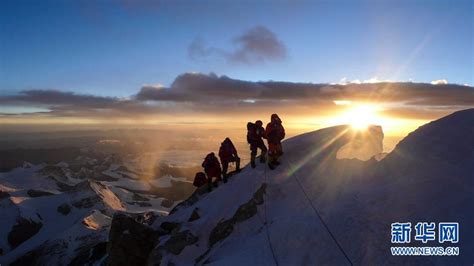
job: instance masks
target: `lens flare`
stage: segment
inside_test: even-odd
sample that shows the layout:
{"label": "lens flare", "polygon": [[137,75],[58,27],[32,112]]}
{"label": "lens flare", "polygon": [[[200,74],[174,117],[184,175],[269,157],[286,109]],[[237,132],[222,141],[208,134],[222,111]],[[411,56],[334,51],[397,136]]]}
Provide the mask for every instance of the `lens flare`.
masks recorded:
{"label": "lens flare", "polygon": [[369,104],[358,104],[356,105],[352,105],[334,119],[333,123],[340,124],[346,124],[351,125],[353,129],[358,130],[363,130],[367,129],[369,125],[383,125],[384,121],[381,116],[378,115],[378,111],[381,109],[378,106]]}

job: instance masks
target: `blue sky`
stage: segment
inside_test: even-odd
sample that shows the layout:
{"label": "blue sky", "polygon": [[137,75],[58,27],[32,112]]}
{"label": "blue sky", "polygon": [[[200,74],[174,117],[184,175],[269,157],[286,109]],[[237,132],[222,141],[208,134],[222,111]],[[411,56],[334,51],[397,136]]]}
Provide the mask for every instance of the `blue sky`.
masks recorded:
{"label": "blue sky", "polygon": [[[472,1],[263,1],[256,4],[250,1],[178,1],[174,2],[126,1],[21,1],[2,1],[0,5],[0,94],[10,94],[29,89],[51,89],[103,96],[126,97],[137,93],[144,84],[162,84],[168,87],[178,75],[187,72],[215,73],[242,80],[276,80],[302,82],[338,82],[341,78],[365,80],[374,77],[398,81],[414,80],[424,82],[445,78],[451,83],[474,84],[473,63],[474,8]],[[234,51],[237,45],[235,39],[256,26],[262,26],[273,33],[286,50],[284,58],[250,63],[229,61],[218,55],[199,59],[191,58],[188,53],[189,46],[198,39],[208,47],[222,51]]]}

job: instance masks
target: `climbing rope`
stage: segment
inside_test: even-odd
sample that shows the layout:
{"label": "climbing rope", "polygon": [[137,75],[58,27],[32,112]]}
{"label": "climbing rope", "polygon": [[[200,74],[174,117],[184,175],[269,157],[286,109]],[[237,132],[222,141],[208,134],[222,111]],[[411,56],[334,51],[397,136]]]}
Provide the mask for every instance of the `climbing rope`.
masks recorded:
{"label": "climbing rope", "polygon": [[316,208],[313,204],[306,192],[304,188],[299,180],[296,175],[294,175],[295,179],[300,187],[304,195],[310,204],[313,210],[319,218],[323,225],[326,229],[331,237],[334,241],[338,247],[339,249],[350,264],[352,266],[353,264],[352,262],[346,253],[333,234],[330,230],[328,226],[324,221],[322,217]]}
{"label": "climbing rope", "polygon": [[[272,255],[275,265],[279,265],[277,260],[276,257],[273,247],[271,243],[269,230],[268,228],[267,209],[266,204],[267,200],[266,201],[266,195],[265,198],[263,202],[264,206],[264,225],[266,233],[267,239]],[[267,175],[267,164],[265,161],[264,176],[264,183],[267,184],[267,188],[268,188]],[[265,195],[267,194],[265,193],[264,193]]]}

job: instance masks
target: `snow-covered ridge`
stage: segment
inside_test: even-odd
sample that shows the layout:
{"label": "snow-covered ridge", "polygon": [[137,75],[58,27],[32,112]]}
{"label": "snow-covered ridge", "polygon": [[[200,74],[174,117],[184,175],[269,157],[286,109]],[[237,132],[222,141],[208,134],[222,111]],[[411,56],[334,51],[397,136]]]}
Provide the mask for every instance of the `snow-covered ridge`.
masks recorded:
{"label": "snow-covered ridge", "polygon": [[[355,138],[356,133],[345,126],[332,127],[294,137],[283,143],[285,153],[282,158],[282,164],[272,172],[262,164],[253,169],[247,167],[239,174],[232,177],[228,183],[209,193],[198,191],[189,199],[175,208],[169,216],[157,218],[151,225],[158,236],[153,249],[136,260],[137,264],[160,265],[203,265],[306,265],[310,264],[337,265],[402,265],[467,265],[473,262],[474,236],[474,185],[473,181],[474,109],[469,109],[451,115],[421,127],[410,135],[390,154],[380,161],[374,160],[338,159],[337,153]],[[390,256],[390,223],[403,221],[415,223],[421,221],[437,222],[450,221],[459,222],[461,227],[460,241],[457,246],[461,249],[459,256],[445,257],[406,257]],[[111,242],[109,256],[114,256],[113,262],[133,258],[133,254],[117,253],[115,249],[121,244]],[[376,128],[365,136],[365,140],[381,139]],[[132,222],[130,226],[136,229],[143,225]],[[459,160],[446,160],[447,156],[453,156]],[[114,236],[120,235],[120,231],[115,231]]]}

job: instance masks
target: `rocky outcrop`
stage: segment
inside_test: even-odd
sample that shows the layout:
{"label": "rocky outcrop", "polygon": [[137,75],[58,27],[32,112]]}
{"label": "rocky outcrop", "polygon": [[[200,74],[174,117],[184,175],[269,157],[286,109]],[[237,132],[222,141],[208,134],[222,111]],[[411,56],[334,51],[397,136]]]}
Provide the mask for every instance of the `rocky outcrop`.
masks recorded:
{"label": "rocky outcrop", "polygon": [[0,191],[0,199],[2,199],[10,197],[10,194],[9,193],[4,191]]}
{"label": "rocky outcrop", "polygon": [[164,250],[173,254],[177,255],[181,253],[181,252],[186,246],[191,245],[197,242],[198,240],[199,239],[188,230],[185,231],[179,232],[175,234],[172,234],[168,241],[163,245]]}
{"label": "rocky outcrop", "polygon": [[180,226],[180,224],[175,222],[163,222],[160,226],[161,229],[168,233],[171,233],[175,231],[179,230]]}
{"label": "rocky outcrop", "polygon": [[74,178],[81,179],[92,179],[98,181],[117,181],[120,179],[107,175],[96,169],[91,169],[84,167],[82,167],[78,172],[72,173]]}
{"label": "rocky outcrop", "polygon": [[92,246],[82,246],[78,248],[78,252],[76,256],[72,259],[69,265],[72,266],[89,265],[93,264],[90,262],[96,262],[98,261],[107,254],[107,242],[101,242]]}
{"label": "rocky outcrop", "polygon": [[199,188],[198,188],[185,200],[176,205],[170,212],[170,215],[178,211],[178,209],[187,207],[192,206],[197,202],[199,201],[200,196],[205,194],[208,193],[207,186],[203,186]]}
{"label": "rocky outcrop", "polygon": [[166,208],[171,208],[173,206],[174,202],[174,201],[167,199],[163,199],[161,203],[161,207],[162,206]]}
{"label": "rocky outcrop", "polygon": [[64,215],[68,215],[69,214],[71,210],[71,206],[68,204],[64,203],[57,207],[57,211],[60,213]]}
{"label": "rocky outcrop", "polygon": [[195,208],[190,216],[188,220],[188,222],[191,222],[199,219],[200,217],[199,212],[198,214],[198,210],[199,209]]}
{"label": "rocky outcrop", "polygon": [[42,226],[42,222],[36,222],[32,220],[19,217],[21,218],[18,218],[16,223],[12,228],[12,229],[8,235],[8,241],[12,249],[16,248],[16,247],[33,236],[40,230]]}
{"label": "rocky outcrop", "polygon": [[54,195],[54,193],[49,192],[45,191],[30,189],[27,192],[27,194],[31,197],[38,197]]}
{"label": "rocky outcrop", "polygon": [[135,202],[127,202],[128,204],[133,205],[137,205],[141,207],[152,207],[152,204],[148,203],[148,202],[137,201]]}
{"label": "rocky outcrop", "polygon": [[79,209],[87,208],[91,208],[92,207],[96,204],[100,202],[101,202],[101,197],[97,195],[94,196],[85,198],[84,198],[80,200],[73,203],[71,204],[75,207]]}
{"label": "rocky outcrop", "polygon": [[261,187],[256,191],[251,199],[247,202],[240,206],[234,214],[232,218],[219,222],[216,226],[212,231],[209,237],[209,242],[210,248],[216,243],[224,239],[229,236],[232,232],[235,224],[246,220],[254,216],[257,212],[257,205],[260,205],[264,202],[263,197],[266,189],[266,185],[264,182]]}
{"label": "rocky outcrop", "polygon": [[149,199],[148,198],[136,193],[133,193],[132,199],[135,201],[149,201]]}
{"label": "rocky outcrop", "polygon": [[117,213],[113,218],[109,236],[109,241],[107,246],[108,254],[108,258],[107,265],[145,265],[149,254],[158,241],[159,233],[148,226],[137,221],[134,217],[121,213]]}
{"label": "rocky outcrop", "polygon": [[263,183],[260,188],[256,191],[251,199],[247,202],[241,205],[230,219],[224,220],[219,222],[216,226],[211,232],[209,238],[209,247],[205,253],[198,257],[195,261],[197,263],[201,262],[209,253],[214,245],[218,242],[226,238],[233,232],[234,226],[238,223],[242,222],[256,215],[258,210],[257,206],[264,203],[263,195],[265,194],[266,188],[266,183]]}
{"label": "rocky outcrop", "polygon": [[148,259],[147,265],[151,265],[155,266],[161,265],[162,258],[165,253],[171,253],[175,255],[179,255],[183,251],[185,247],[196,243],[199,239],[198,237],[193,235],[188,229],[184,231],[172,233],[169,239],[162,245],[155,247],[151,253]]}
{"label": "rocky outcrop", "polygon": [[67,175],[64,169],[61,167],[57,165],[48,165],[37,172],[40,174],[46,176],[51,176],[54,178],[56,178],[63,179],[67,177]]}

